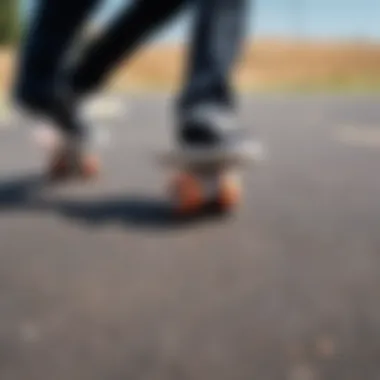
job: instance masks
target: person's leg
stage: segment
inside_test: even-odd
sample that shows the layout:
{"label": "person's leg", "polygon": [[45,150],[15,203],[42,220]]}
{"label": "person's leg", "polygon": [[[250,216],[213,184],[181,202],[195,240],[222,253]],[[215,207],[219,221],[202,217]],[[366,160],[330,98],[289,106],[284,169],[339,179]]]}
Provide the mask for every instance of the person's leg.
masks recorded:
{"label": "person's leg", "polygon": [[69,68],[68,77],[74,92],[78,96],[91,92],[103,84],[107,77],[118,64],[133,55],[136,51],[146,40],[149,36],[172,17],[178,13],[182,6],[186,4],[187,0],[138,0],[130,7],[120,14],[110,27],[100,37],[90,44],[73,67]]}
{"label": "person's leg", "polygon": [[68,106],[61,97],[61,93],[57,89],[57,78],[68,53],[72,43],[89,13],[99,0],[39,0],[23,43],[15,87],[16,100],[27,110],[49,117],[59,127],[70,133],[79,133],[80,126]]}
{"label": "person's leg", "polygon": [[180,97],[178,106],[179,110],[179,139],[183,144],[191,143],[212,144],[224,139],[226,129],[225,124],[230,121],[234,113],[235,101],[231,81],[232,70],[240,52],[244,36],[248,0],[193,0],[195,7],[195,26],[192,47],[189,57],[189,64],[187,76],[183,92]]}
{"label": "person's leg", "polygon": [[[130,55],[144,40],[146,36],[178,10],[185,0],[166,0],[159,3],[154,0],[140,0],[121,14],[118,19],[100,39],[91,45],[72,72],[67,76],[61,71],[66,61],[68,50],[81,23],[97,0],[59,0],[55,2],[48,0],[40,0],[39,7],[36,13],[38,17],[34,19],[25,43],[16,85],[16,95],[19,102],[27,109],[49,118],[55,127],[63,132],[65,146],[64,150],[59,149],[53,160],[52,171],[66,174],[66,162],[74,157],[75,161],[82,165],[87,156],[80,158],[83,154],[83,146],[88,139],[85,127],[79,119],[77,110],[78,96],[95,88],[119,61],[123,56]],[[78,153],[72,154],[73,150]]]}

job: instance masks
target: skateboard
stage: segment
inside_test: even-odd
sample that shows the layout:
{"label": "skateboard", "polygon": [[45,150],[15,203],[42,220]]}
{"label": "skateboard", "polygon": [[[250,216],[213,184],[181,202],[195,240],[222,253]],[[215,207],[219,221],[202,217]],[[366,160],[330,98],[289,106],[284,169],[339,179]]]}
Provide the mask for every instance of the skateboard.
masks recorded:
{"label": "skateboard", "polygon": [[206,213],[228,214],[235,210],[242,200],[243,195],[242,172],[250,163],[261,161],[265,155],[260,143],[246,142],[230,146],[213,149],[175,149],[164,151],[159,157],[160,163],[166,167],[175,170],[170,182],[169,191],[175,214],[182,216],[193,216]]}

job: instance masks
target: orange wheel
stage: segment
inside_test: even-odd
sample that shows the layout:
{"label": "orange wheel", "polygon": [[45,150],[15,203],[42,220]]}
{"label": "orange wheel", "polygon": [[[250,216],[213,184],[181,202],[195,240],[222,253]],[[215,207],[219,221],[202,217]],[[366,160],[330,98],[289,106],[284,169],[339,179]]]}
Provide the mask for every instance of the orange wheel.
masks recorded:
{"label": "orange wheel", "polygon": [[53,158],[53,159],[48,170],[49,177],[53,180],[59,180],[68,176],[70,169],[68,162],[68,161],[64,155],[60,154]]}
{"label": "orange wheel", "polygon": [[80,164],[80,172],[81,176],[87,179],[93,178],[98,176],[100,170],[99,167],[100,166],[99,161],[95,156],[88,156],[83,158],[81,163]]}
{"label": "orange wheel", "polygon": [[180,215],[184,215],[193,214],[199,211],[202,207],[204,203],[204,199],[203,195],[202,184],[196,177],[186,173],[182,173],[177,176],[174,180],[173,186],[173,190],[175,203],[175,211]]}
{"label": "orange wheel", "polygon": [[51,165],[49,169],[49,177],[53,180],[64,180],[76,178],[90,179],[96,177],[99,173],[99,163],[98,159],[94,156],[85,156],[81,157],[77,163],[70,162],[70,158],[64,153],[60,153],[52,160]]}
{"label": "orange wheel", "polygon": [[229,175],[225,175],[220,178],[219,186],[218,189],[217,204],[220,210],[226,212],[231,210],[238,205],[242,197],[242,193],[241,184],[238,178]]}

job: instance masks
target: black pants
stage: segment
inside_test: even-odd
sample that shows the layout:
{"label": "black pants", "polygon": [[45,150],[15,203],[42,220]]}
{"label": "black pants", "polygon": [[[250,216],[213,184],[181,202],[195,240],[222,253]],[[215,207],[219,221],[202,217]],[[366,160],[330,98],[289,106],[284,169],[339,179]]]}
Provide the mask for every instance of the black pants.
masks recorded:
{"label": "black pants", "polygon": [[22,51],[16,87],[16,95],[20,102],[30,109],[50,116],[59,126],[67,131],[75,133],[82,128],[76,119],[71,96],[63,96],[66,92],[61,89],[67,85],[75,99],[98,88],[118,64],[132,55],[144,42],[148,36],[187,5],[194,13],[194,27],[186,77],[182,93],[179,97],[178,108],[180,112],[206,105],[233,108],[233,92],[231,88],[231,69],[238,55],[243,36],[247,0],[138,0],[121,12],[117,18],[104,33],[82,52],[79,58],[69,70],[63,67],[70,49],[89,14],[97,4],[98,0],[40,0],[39,8],[26,36]]}

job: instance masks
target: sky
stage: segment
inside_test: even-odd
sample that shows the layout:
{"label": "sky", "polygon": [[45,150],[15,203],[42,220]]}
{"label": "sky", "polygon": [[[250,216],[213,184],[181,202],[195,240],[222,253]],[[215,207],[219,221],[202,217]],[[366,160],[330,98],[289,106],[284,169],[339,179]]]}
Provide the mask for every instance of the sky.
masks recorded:
{"label": "sky", "polygon": [[[380,41],[380,0],[256,0],[254,6],[253,1],[248,17],[249,21],[249,33],[261,37],[287,37],[313,39],[362,40],[371,40]],[[157,39],[164,40],[181,40],[185,38],[189,23],[189,18],[185,15],[180,15],[178,19],[162,32]],[[95,15],[97,21],[105,23],[113,17],[121,8],[126,6],[132,0],[103,0],[102,5]],[[37,0],[23,0],[25,6],[31,6]]]}

